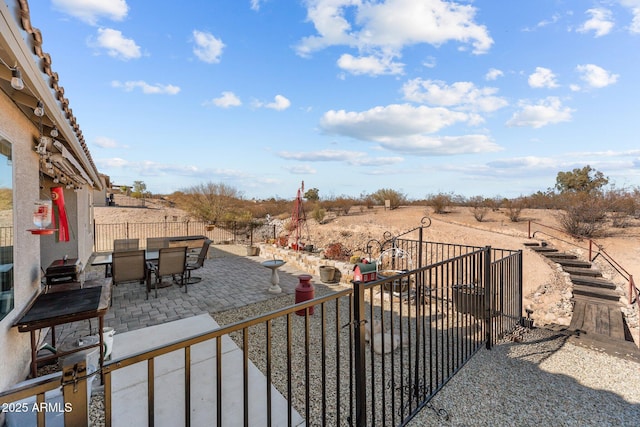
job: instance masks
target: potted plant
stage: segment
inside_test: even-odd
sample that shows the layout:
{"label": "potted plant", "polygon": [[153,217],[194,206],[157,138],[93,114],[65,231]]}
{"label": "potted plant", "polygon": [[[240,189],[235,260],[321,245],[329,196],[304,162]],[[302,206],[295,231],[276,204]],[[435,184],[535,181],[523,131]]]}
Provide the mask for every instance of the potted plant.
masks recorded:
{"label": "potted plant", "polygon": [[319,268],[319,272],[321,280],[324,283],[334,283],[335,281],[335,273],[336,269],[334,266],[322,265]]}

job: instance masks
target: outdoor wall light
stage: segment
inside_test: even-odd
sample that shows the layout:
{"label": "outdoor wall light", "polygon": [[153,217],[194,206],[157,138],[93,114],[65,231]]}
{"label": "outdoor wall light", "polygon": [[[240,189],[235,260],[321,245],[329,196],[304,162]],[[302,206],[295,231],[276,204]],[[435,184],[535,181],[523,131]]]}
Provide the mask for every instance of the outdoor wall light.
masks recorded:
{"label": "outdoor wall light", "polygon": [[22,79],[21,71],[16,67],[12,69],[11,68],[12,74],[11,85],[13,89],[17,90],[21,90],[24,89],[24,82]]}
{"label": "outdoor wall light", "polygon": [[38,117],[43,117],[44,115],[44,106],[42,102],[38,100],[36,108],[34,110],[34,115],[36,115]]}

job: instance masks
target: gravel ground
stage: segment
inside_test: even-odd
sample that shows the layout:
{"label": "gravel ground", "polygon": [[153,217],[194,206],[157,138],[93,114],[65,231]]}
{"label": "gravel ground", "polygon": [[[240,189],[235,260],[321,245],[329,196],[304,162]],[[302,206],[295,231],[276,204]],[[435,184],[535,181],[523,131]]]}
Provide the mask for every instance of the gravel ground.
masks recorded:
{"label": "gravel ground", "polygon": [[[640,363],[609,355],[598,350],[572,345],[565,334],[547,329],[537,328],[532,330],[521,330],[517,342],[506,340],[490,350],[481,349],[408,425],[413,427],[424,426],[535,426],[542,425],[565,426],[626,426],[637,425],[640,415],[640,382],[638,378]],[[287,305],[287,300],[275,299],[236,311],[218,313],[214,316],[221,325],[230,323],[260,313],[277,309]]]}
{"label": "gravel ground", "polygon": [[[532,330],[519,329],[516,341],[506,340],[490,350],[482,348],[436,395],[418,415],[406,425],[413,427],[432,426],[532,426],[544,425],[563,426],[636,426],[640,415],[640,381],[638,381],[639,363],[606,354],[595,349],[581,347],[570,343],[563,333],[547,329],[537,328]],[[285,296],[238,309],[212,315],[220,325],[224,325],[291,305],[291,296]],[[264,368],[262,330],[258,328],[251,332],[250,358],[259,368]],[[97,389],[92,397],[91,418],[93,426],[103,426],[102,412],[103,398],[101,390]],[[296,332],[304,330],[295,323],[303,321],[304,317],[292,316],[294,341],[299,344],[304,340]],[[284,378],[274,374],[273,383],[281,390],[286,389]],[[275,333],[279,328],[275,324],[272,339],[273,352],[277,353],[279,333]],[[303,384],[302,370],[293,372],[294,384]],[[294,386],[294,406],[301,408],[303,403]],[[314,371],[310,380],[315,388],[321,375]],[[311,401],[313,415],[318,413],[317,402]],[[328,413],[328,425],[333,425],[333,414]],[[332,366],[336,362],[330,359],[325,366]],[[311,363],[312,372],[320,365]],[[280,357],[273,357],[277,366]],[[319,420],[308,425],[320,425]],[[329,396],[335,396],[330,389]]]}
{"label": "gravel ground", "polygon": [[640,418],[640,382],[638,378],[640,364],[567,342],[567,336],[547,329],[535,329],[523,334],[521,342],[502,343],[491,350],[481,349],[408,425],[413,427],[436,426],[627,426],[637,425]]}

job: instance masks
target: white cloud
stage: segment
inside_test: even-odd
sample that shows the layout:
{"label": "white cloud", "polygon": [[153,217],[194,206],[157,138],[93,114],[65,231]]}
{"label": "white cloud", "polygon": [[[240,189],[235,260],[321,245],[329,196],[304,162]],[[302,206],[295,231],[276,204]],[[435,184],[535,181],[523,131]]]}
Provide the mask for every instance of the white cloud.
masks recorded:
{"label": "white cloud", "polygon": [[293,160],[313,162],[343,162],[350,165],[359,166],[379,166],[383,164],[387,165],[400,163],[405,160],[401,157],[372,157],[371,153],[345,150],[321,150],[309,152],[293,152],[285,151],[278,153],[278,156],[286,160]]}
{"label": "white cloud", "polygon": [[219,107],[225,108],[241,106],[242,104],[241,100],[231,91],[223,91],[221,97],[215,98],[211,101],[212,104]]}
{"label": "white cloud", "polygon": [[525,157],[517,157],[492,161],[488,162],[486,165],[493,169],[497,169],[528,170],[537,170],[535,169],[552,170],[558,168],[559,164],[558,160],[546,157],[527,156]]}
{"label": "white cloud", "polygon": [[120,146],[117,142],[116,140],[106,137],[96,137],[94,143],[97,147],[110,149],[113,148],[119,148]]}
{"label": "white cloud", "polygon": [[141,58],[141,51],[139,46],[131,39],[125,38],[120,31],[108,28],[99,28],[96,45],[107,50],[108,55],[115,58],[125,60]]}
{"label": "white cloud", "polygon": [[220,58],[225,45],[221,40],[209,33],[196,30],[193,30],[193,36],[195,45],[193,51],[197,58],[206,63],[216,63],[220,62]]}
{"label": "white cloud", "polygon": [[560,15],[556,14],[554,14],[550,19],[544,20],[541,21],[537,23],[536,27],[541,28],[554,24],[558,22],[560,18]]}
{"label": "white cloud", "polygon": [[415,102],[448,107],[457,107],[464,110],[487,112],[495,111],[509,104],[505,99],[494,95],[499,91],[492,87],[478,88],[471,82],[456,82],[449,86],[445,82],[434,80],[423,80],[419,77],[404,84],[402,90],[404,95],[404,99]]}
{"label": "white cloud", "polygon": [[609,33],[612,29],[614,25],[612,18],[612,14],[610,10],[602,8],[592,8],[584,12],[592,17],[586,21],[578,28],[578,32],[586,33],[592,31],[594,32],[595,37],[600,37]]}
{"label": "white cloud", "polygon": [[365,141],[377,142],[381,147],[395,152],[410,153],[417,155],[437,155],[495,151],[501,149],[485,135],[441,136],[427,136],[458,123],[468,123],[476,120],[476,115],[453,111],[442,107],[433,108],[425,106],[416,107],[406,104],[395,104],[384,107],[376,107],[363,112],[329,111],[324,114],[320,123],[320,128],[327,134],[340,135]]}
{"label": "white cloud", "polygon": [[112,87],[117,88],[121,88],[126,91],[130,92],[137,88],[140,88],[144,94],[162,94],[175,95],[179,93],[181,89],[177,86],[171,85],[164,85],[160,84],[152,85],[147,83],[143,81],[130,81],[124,82],[116,81],[112,81]]}
{"label": "white cloud", "polygon": [[61,11],[77,18],[91,25],[96,25],[97,21],[102,17],[117,21],[121,21],[127,16],[128,10],[128,6],[125,0],[52,0],[53,7]]}
{"label": "white cloud", "polygon": [[500,77],[504,76],[504,72],[498,69],[492,68],[491,67],[485,76],[485,79],[489,81],[493,81],[498,79]]}
{"label": "white cloud", "polygon": [[425,106],[414,107],[408,104],[395,104],[384,107],[376,107],[363,112],[348,112],[344,110],[330,110],[323,115],[320,123],[323,130],[330,134],[337,134],[349,136],[358,139],[379,141],[386,138],[403,137],[414,134],[433,133],[457,123],[470,121],[470,116],[465,113],[452,111],[445,108],[433,108]]}
{"label": "white cloud", "polygon": [[317,170],[312,167],[313,166],[307,165],[296,165],[294,166],[289,166],[282,168],[291,173],[297,175],[316,174]]}
{"label": "white cloud", "polygon": [[422,63],[422,65],[426,68],[435,68],[437,64],[437,62],[436,58],[432,56],[428,56]]}
{"label": "white cloud", "polygon": [[629,27],[629,31],[634,34],[639,34],[640,32],[640,7],[632,10],[633,16],[632,22]]}
{"label": "white cloud", "polygon": [[631,12],[632,16],[632,21],[628,28],[630,33],[636,34],[640,33],[640,0],[619,0],[620,4]]}
{"label": "white cloud", "polygon": [[473,135],[449,136],[437,136],[415,135],[402,139],[389,140],[380,142],[381,146],[389,150],[406,154],[422,156],[431,156],[450,155],[495,152],[502,149],[486,135],[472,134]]}
{"label": "white cloud", "polygon": [[563,107],[559,98],[555,97],[547,97],[536,104],[532,104],[524,101],[520,103],[520,110],[514,113],[511,119],[507,122],[507,126],[540,128],[552,124],[570,121],[574,110],[568,107]]}
{"label": "white cloud", "polygon": [[602,88],[616,83],[618,79],[619,75],[610,73],[610,72],[600,67],[593,64],[587,64],[585,65],[579,65],[575,68],[581,75],[581,79],[587,83],[591,88]]}
{"label": "white cloud", "polygon": [[542,67],[536,67],[535,72],[529,76],[528,80],[528,84],[533,88],[554,88],[558,87],[555,74],[549,69]]}
{"label": "white cloud", "polygon": [[392,58],[383,58],[375,56],[365,56],[355,57],[349,54],[344,54],[338,59],[337,63],[338,67],[355,75],[360,75],[365,74],[370,75],[401,74],[403,70],[404,64],[392,61]]}
{"label": "white cloud", "polygon": [[261,2],[265,0],[250,0],[250,8],[255,11],[259,11],[260,10]]}
{"label": "white cloud", "polygon": [[472,46],[473,52],[477,54],[486,53],[494,43],[485,26],[479,25],[474,21],[476,9],[472,6],[437,0],[388,0],[384,2],[362,2],[358,0],[308,0],[307,18],[314,26],[317,34],[303,38],[295,49],[300,56],[307,56],[316,51],[332,46],[346,46],[357,49],[361,52],[367,52],[369,56],[391,58],[399,57],[403,48],[407,46],[424,43],[439,46],[451,41]]}
{"label": "white cloud", "polygon": [[346,150],[318,150],[320,151],[304,152],[295,152],[283,151],[277,154],[279,157],[289,160],[308,161],[312,161],[316,162],[321,161],[344,161],[350,158],[362,156],[366,155],[366,153]]}
{"label": "white cloud", "polygon": [[257,100],[253,102],[253,106],[257,108],[261,108],[262,107],[272,109],[279,111],[283,111],[290,107],[291,103],[287,98],[281,95],[276,95],[273,102],[269,103],[264,103]]}

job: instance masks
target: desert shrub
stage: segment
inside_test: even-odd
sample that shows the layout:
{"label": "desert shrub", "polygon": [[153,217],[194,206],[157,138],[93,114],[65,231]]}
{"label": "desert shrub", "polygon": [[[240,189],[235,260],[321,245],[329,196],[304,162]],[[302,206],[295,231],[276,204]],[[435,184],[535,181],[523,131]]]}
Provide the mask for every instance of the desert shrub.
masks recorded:
{"label": "desert shrub", "polygon": [[393,189],[385,188],[378,190],[374,193],[370,195],[373,201],[379,204],[384,206],[388,199],[390,209],[395,209],[406,203],[407,199],[406,195]]}
{"label": "desert shrub", "polygon": [[489,208],[484,206],[477,206],[472,208],[471,207],[474,218],[479,222],[482,222],[489,211]]}
{"label": "desert shrub", "polygon": [[540,191],[526,197],[527,201],[527,205],[532,208],[541,209],[557,209],[558,207],[559,195],[550,190],[544,192]]}
{"label": "desert shrub", "polygon": [[339,242],[337,243],[332,243],[327,246],[324,251],[324,256],[328,259],[339,261],[346,261],[350,259],[351,255],[351,251]]}
{"label": "desert shrub", "polygon": [[605,227],[606,223],[607,204],[604,198],[598,194],[577,193],[563,196],[564,206],[562,211],[559,215],[559,222],[564,231],[575,236],[586,237],[592,237],[596,235]]}
{"label": "desert shrub", "polygon": [[488,213],[490,209],[484,198],[481,196],[475,196],[466,201],[471,210],[474,217],[478,222],[482,222]]}
{"label": "desert shrub", "polygon": [[368,194],[367,194],[363,192],[360,196],[360,200],[363,205],[368,209],[373,209],[375,204],[375,201],[372,195]]}
{"label": "desert shrub", "polygon": [[285,230],[289,233],[294,232],[292,231],[296,230],[296,223],[290,218],[283,223],[284,230]]}
{"label": "desert shrub", "polygon": [[349,260],[349,263],[352,264],[356,264],[361,262],[362,260],[362,258],[358,255],[352,255]]}
{"label": "desert shrub", "polygon": [[316,220],[318,224],[322,224],[324,221],[326,214],[326,210],[321,207],[320,205],[316,205],[313,210],[312,213],[312,218]]}
{"label": "desert shrub", "polygon": [[505,213],[511,222],[519,222],[521,216],[522,210],[525,205],[523,199],[515,199],[511,200],[506,200],[502,203],[506,208],[506,213]]}
{"label": "desert shrub", "polygon": [[631,225],[631,218],[637,217],[637,213],[639,209],[639,204],[633,194],[625,190],[619,189],[615,189],[608,192],[605,197],[610,211],[612,226],[618,228],[624,228]]}
{"label": "desert shrub", "polygon": [[344,196],[343,196],[327,199],[322,202],[322,206],[329,211],[334,212],[337,216],[343,215],[347,215],[352,207],[355,203],[354,199]]}
{"label": "desert shrub", "polygon": [[440,194],[432,195],[427,197],[427,204],[432,207],[434,214],[442,214],[447,213],[447,209],[451,202],[451,195],[443,193],[438,193]]}

